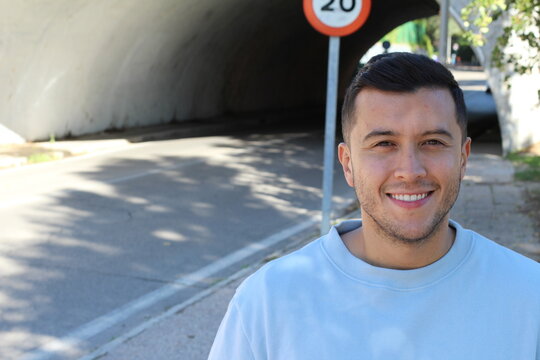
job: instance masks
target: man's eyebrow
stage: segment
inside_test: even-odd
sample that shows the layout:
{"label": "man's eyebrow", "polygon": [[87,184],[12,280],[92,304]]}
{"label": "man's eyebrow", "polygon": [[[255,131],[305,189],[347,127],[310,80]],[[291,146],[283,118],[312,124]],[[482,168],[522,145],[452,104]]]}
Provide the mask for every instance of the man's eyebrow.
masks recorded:
{"label": "man's eyebrow", "polygon": [[[371,138],[381,136],[396,136],[400,134],[395,132],[391,130],[389,130],[375,129],[367,134],[364,138],[363,140],[365,141]],[[448,131],[444,129],[440,128],[437,128],[437,129],[425,131],[422,135],[423,136],[436,135],[440,135],[448,137],[448,138],[453,139],[453,138],[452,134]]]}
{"label": "man's eyebrow", "polygon": [[423,133],[422,136],[437,135],[441,135],[451,138],[449,139],[453,139],[453,138],[452,134],[448,131],[444,129],[440,128],[432,130],[430,130]]}
{"label": "man's eyebrow", "polygon": [[370,132],[365,136],[363,140],[365,141],[371,138],[381,136],[394,136],[399,135],[395,132],[390,130],[379,130],[377,129]]}

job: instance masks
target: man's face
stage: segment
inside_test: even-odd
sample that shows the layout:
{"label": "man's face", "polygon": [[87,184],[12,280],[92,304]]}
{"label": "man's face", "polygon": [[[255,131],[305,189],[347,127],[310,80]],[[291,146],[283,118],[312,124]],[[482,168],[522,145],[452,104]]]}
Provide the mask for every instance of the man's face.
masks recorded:
{"label": "man's face", "polygon": [[389,92],[368,88],[361,91],[355,101],[355,116],[347,144],[339,144],[339,156],[348,185],[354,188],[360,202],[364,226],[371,226],[379,233],[402,242],[411,243],[427,239],[448,222],[448,213],[456,200],[470,150],[470,137],[462,145],[462,134],[457,122],[453,98],[448,90],[422,88],[413,93]]}

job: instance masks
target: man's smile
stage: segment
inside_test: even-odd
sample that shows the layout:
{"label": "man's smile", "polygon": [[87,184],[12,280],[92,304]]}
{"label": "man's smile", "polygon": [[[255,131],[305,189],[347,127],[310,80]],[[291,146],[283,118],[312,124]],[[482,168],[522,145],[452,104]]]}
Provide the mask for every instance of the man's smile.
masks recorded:
{"label": "man's smile", "polygon": [[400,200],[401,201],[412,202],[417,201],[423,199],[428,196],[431,192],[424,192],[426,193],[410,194],[387,194],[390,196],[394,199]]}
{"label": "man's smile", "polygon": [[403,208],[409,208],[409,209],[421,207],[423,205],[431,198],[433,191],[426,191],[428,192],[410,193],[406,194],[402,193],[387,193],[388,198],[395,204]]}

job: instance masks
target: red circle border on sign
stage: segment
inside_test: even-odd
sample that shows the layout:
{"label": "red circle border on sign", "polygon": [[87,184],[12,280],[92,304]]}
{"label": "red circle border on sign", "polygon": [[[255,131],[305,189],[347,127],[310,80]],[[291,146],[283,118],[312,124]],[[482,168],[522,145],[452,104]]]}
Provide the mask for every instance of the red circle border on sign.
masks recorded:
{"label": "red circle border on sign", "polygon": [[366,21],[370,13],[371,7],[371,0],[362,0],[362,8],[358,17],[350,24],[344,27],[332,27],[327,25],[320,21],[316,15],[312,5],[313,5],[313,0],[303,0],[303,6],[305,15],[308,21],[316,30],[325,35],[330,36],[335,36],[340,37],[350,35],[359,29]]}

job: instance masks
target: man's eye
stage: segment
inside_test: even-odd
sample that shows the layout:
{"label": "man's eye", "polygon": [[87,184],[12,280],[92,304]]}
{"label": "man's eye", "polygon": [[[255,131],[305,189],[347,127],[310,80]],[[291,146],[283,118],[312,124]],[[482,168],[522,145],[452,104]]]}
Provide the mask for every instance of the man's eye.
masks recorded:
{"label": "man's eye", "polygon": [[388,141],[381,141],[376,144],[376,146],[386,147],[393,146],[393,143],[392,143]]}
{"label": "man's eye", "polygon": [[433,139],[432,140],[428,140],[424,142],[424,144],[429,145],[444,145],[441,141]]}

